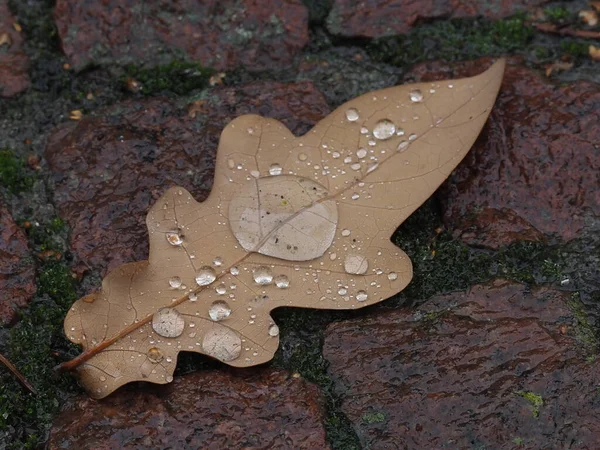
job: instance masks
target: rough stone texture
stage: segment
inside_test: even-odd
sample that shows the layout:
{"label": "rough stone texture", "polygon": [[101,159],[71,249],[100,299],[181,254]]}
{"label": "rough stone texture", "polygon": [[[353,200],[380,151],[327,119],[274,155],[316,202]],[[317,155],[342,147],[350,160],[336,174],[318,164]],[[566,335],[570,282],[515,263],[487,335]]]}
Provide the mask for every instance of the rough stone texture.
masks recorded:
{"label": "rough stone texture", "polygon": [[255,0],[198,1],[194,0],[180,0],[176,2],[123,0],[110,0],[99,2],[95,0],[58,0],[54,15],[64,51],[75,69],[81,69],[90,64],[163,63],[173,57],[186,57],[218,70],[226,70],[240,65],[252,70],[270,70],[288,65],[293,57],[308,41],[308,12],[300,0],[286,0],[275,2],[262,2]]}
{"label": "rough stone texture", "polygon": [[54,187],[54,200],[60,216],[67,220],[72,229],[70,248],[75,256],[75,270],[80,274],[89,268],[99,270],[103,276],[106,271],[126,262],[147,259],[148,248],[145,216],[150,206],[169,186],[178,185],[185,187],[200,201],[207,197],[212,184],[215,155],[221,131],[229,121],[242,114],[254,113],[279,119],[295,133],[303,133],[330,111],[322,95],[308,82],[289,84],[258,82],[233,88],[217,88],[210,91],[206,100],[200,100],[183,109],[164,99],[134,100],[118,104],[91,117],[59,127],[49,138],[46,153]]}
{"label": "rough stone texture", "polygon": [[[536,73],[521,66],[508,64],[500,94],[486,127],[469,153],[440,191],[445,223],[469,244],[494,248],[519,240],[540,240],[546,235],[553,235],[565,240],[574,239],[586,226],[586,216],[600,217],[600,108],[600,85],[582,81],[561,87],[546,80]],[[449,66],[444,63],[427,63],[417,66],[407,77],[407,81],[429,81],[470,76],[480,73],[489,62],[485,59]]]}
{"label": "rough stone texture", "polygon": [[548,2],[545,0],[497,0],[493,1],[477,0],[473,1],[465,0],[429,0],[425,1],[415,0],[335,0],[327,22],[329,31],[334,34],[346,37],[364,37],[373,38],[406,33],[420,21],[439,19],[482,16],[492,19],[497,19],[509,16],[521,11],[530,11],[535,7]]}
{"label": "rough stone texture", "polygon": [[23,35],[14,28],[15,20],[10,11],[6,0],[0,0],[0,97],[11,97],[26,89],[30,83],[28,72],[29,61],[27,56],[22,49],[23,41]]}
{"label": "rough stone texture", "polygon": [[26,307],[35,292],[35,270],[32,259],[24,259],[30,256],[28,249],[27,239],[23,230],[16,225],[5,205],[0,200],[0,326],[12,323],[16,318],[16,308]]}
{"label": "rough stone texture", "polygon": [[[498,281],[491,285],[474,287],[467,293],[434,297],[417,310],[398,310],[333,324],[327,329],[323,353],[330,364],[330,372],[343,399],[342,409],[352,421],[365,449],[555,449],[562,448],[597,450],[600,431],[600,361],[586,358],[576,337],[582,329],[566,304],[570,294],[538,287],[531,292],[519,285]],[[540,395],[544,404],[533,406],[534,395]]]}
{"label": "rough stone texture", "polygon": [[52,427],[49,449],[135,449],[145,448],[160,449],[245,449],[250,450],[291,449],[327,449],[319,393],[316,387],[300,379],[291,377],[286,373],[267,370],[252,376],[235,376],[220,372],[201,372],[176,378],[170,385],[123,389],[102,401],[95,401],[86,396],[78,396],[65,405]]}

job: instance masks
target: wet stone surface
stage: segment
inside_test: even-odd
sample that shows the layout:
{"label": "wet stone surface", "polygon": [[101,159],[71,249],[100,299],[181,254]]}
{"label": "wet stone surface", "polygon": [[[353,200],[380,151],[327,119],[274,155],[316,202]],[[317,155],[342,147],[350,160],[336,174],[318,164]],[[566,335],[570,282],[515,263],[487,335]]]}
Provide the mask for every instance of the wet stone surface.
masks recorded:
{"label": "wet stone surface", "polygon": [[75,271],[80,274],[89,269],[99,270],[103,276],[107,270],[126,262],[146,259],[148,250],[145,216],[150,206],[170,185],[184,186],[199,201],[206,198],[212,185],[215,155],[221,130],[229,121],[242,114],[253,113],[279,119],[295,133],[304,133],[330,110],[323,97],[309,82],[286,84],[267,82],[257,82],[233,88],[216,88],[208,92],[207,100],[199,100],[181,109],[167,99],[133,100],[118,104],[83,120],[62,125],[49,137],[45,155],[51,172],[54,200],[60,216],[67,221],[72,229],[70,247],[75,257]]}
{"label": "wet stone surface", "polygon": [[29,252],[25,233],[14,222],[7,207],[0,201],[0,325],[11,324],[16,318],[16,309],[26,307],[35,292],[35,268]]}
{"label": "wet stone surface", "polygon": [[91,64],[109,64],[144,63],[155,65],[183,56],[218,70],[225,70],[240,66],[255,71],[288,66],[294,55],[308,43],[308,12],[300,0],[288,0],[271,3],[247,0],[205,1],[182,0],[165,7],[165,2],[158,0],[146,1],[142,3],[131,0],[113,0],[100,2],[72,0],[58,0],[54,14],[63,49],[75,69],[81,69]]}
{"label": "wet stone surface", "polygon": [[[443,187],[439,195],[442,203],[445,224],[468,244],[494,248],[520,240],[542,240],[552,235],[566,241],[572,239],[586,229],[590,217],[600,217],[600,192],[598,188],[600,168],[600,85],[581,81],[562,87],[551,83],[535,72],[518,65],[514,62],[507,67],[500,94],[489,120],[477,142]],[[427,63],[419,65],[406,76],[407,81],[428,81],[476,75],[488,64],[487,59],[453,65],[442,63]]]}
{"label": "wet stone surface", "polygon": [[22,49],[23,43],[23,34],[16,29],[19,27],[10,11],[6,0],[0,0],[0,97],[11,97],[16,95],[26,89],[30,83],[28,72],[29,61],[27,56]]}
{"label": "wet stone surface", "polygon": [[367,37],[371,38],[406,33],[421,21],[437,19],[481,16],[492,19],[497,19],[513,15],[523,11],[532,11],[534,7],[548,2],[544,0],[505,0],[492,2],[480,0],[473,1],[455,0],[451,1],[433,0],[425,2],[412,0],[370,0],[359,2],[352,0],[335,0],[327,21],[328,29],[332,34],[347,37]]}
{"label": "wet stone surface", "polygon": [[583,350],[586,344],[596,344],[581,338],[585,335],[585,326],[569,307],[574,301],[570,294],[546,288],[528,289],[520,285],[497,281],[489,285],[475,286],[465,294],[452,294],[432,298],[416,310],[396,310],[333,324],[327,329],[323,352],[330,365],[329,371],[343,400],[342,409],[352,421],[364,447],[372,449],[407,448],[522,448],[526,449],[559,448],[596,449],[600,425],[599,362]]}
{"label": "wet stone surface", "polygon": [[317,387],[283,372],[264,370],[237,376],[221,372],[201,372],[179,377],[170,385],[146,389],[141,385],[123,389],[102,401],[95,401],[85,396],[78,396],[65,405],[54,423],[49,444],[50,449],[78,448],[229,449],[328,449],[323,426],[321,401]]}

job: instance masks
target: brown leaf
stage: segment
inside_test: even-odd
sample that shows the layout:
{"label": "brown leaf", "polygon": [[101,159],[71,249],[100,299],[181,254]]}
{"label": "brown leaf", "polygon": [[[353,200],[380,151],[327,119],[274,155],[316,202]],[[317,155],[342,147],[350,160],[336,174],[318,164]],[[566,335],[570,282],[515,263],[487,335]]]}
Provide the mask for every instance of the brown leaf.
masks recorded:
{"label": "brown leaf", "polygon": [[170,383],[179,351],[198,351],[240,368],[268,362],[277,349],[279,329],[269,314],[275,307],[290,306],[324,309],[355,309],[376,303],[401,291],[413,277],[410,259],[389,240],[395,229],[436,190],[470,149],[490,113],[503,77],[504,61],[499,61],[480,76],[459,80],[392,87],[358,97],[338,108],[304,136],[296,137],[278,121],[248,114],[235,119],[223,130],[218,151],[214,186],[208,199],[198,204],[183,187],[170,188],[154,205],[147,216],[150,244],[150,260],[122,265],[103,280],[101,292],[84,297],[75,303],[64,320],[67,338],[83,346],[85,353],[63,366],[63,370],[77,367],[83,384],[94,398],[104,397],[123,384],[136,380]]}

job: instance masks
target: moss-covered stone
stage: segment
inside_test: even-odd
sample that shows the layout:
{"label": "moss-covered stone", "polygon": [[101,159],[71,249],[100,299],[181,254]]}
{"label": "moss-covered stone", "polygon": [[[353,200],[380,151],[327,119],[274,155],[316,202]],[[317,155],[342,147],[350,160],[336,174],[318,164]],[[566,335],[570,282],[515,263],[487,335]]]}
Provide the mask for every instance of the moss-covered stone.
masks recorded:
{"label": "moss-covered stone", "polygon": [[539,395],[532,392],[526,391],[519,391],[515,393],[522,397],[530,403],[532,408],[532,413],[533,417],[537,418],[539,417],[540,409],[544,403],[542,396]]}
{"label": "moss-covered stone", "polygon": [[26,161],[22,158],[17,157],[15,154],[8,150],[0,150],[0,187],[3,187],[13,194],[16,194],[30,190],[34,183],[35,177],[33,172],[26,168]]}
{"label": "moss-covered stone", "polygon": [[168,64],[151,68],[145,68],[131,65],[127,66],[125,70],[127,75],[121,79],[125,86],[132,83],[138,83],[139,87],[137,88],[143,95],[150,95],[165,92],[170,92],[179,95],[184,95],[196,89],[201,89],[206,86],[213,71],[203,67],[199,63],[182,61],[174,61]]}

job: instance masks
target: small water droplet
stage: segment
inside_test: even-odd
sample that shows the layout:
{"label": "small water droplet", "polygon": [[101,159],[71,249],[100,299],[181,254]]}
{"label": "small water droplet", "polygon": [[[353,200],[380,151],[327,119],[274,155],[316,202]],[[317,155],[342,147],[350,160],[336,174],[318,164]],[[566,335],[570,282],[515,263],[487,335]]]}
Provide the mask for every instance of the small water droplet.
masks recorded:
{"label": "small water droplet", "polygon": [[162,361],[164,357],[161,351],[156,347],[151,347],[147,352],[147,356],[150,361],[154,363],[158,363]]}
{"label": "small water droplet", "polygon": [[360,195],[356,193],[355,193],[351,196],[352,200],[356,200],[360,198]]}
{"label": "small water droplet", "polygon": [[251,172],[250,170],[250,175],[255,178],[259,178],[260,176],[260,172],[256,170],[252,170]]}
{"label": "small water droplet", "polygon": [[418,89],[415,89],[410,92],[410,100],[413,102],[422,102],[423,100],[423,96],[422,92]]}
{"label": "small water droplet", "polygon": [[451,89],[455,86],[453,84],[449,84],[448,87],[449,88]]}
{"label": "small water droplet", "polygon": [[356,171],[360,170],[361,166],[361,164],[359,163],[355,163],[350,166],[350,168],[355,171]]}
{"label": "small water droplet", "polygon": [[239,271],[238,267],[234,266],[233,265],[230,269],[230,273],[235,276],[239,275]]}
{"label": "small water droplet", "polygon": [[231,309],[229,305],[224,301],[216,301],[209,307],[209,317],[214,321],[220,321],[225,319],[229,317],[231,313]]}
{"label": "small water droplet", "polygon": [[344,262],[344,268],[347,273],[352,274],[356,274],[361,275],[366,273],[368,268],[368,260],[364,256],[356,255],[347,255],[347,256]]}
{"label": "small water droplet", "polygon": [[402,128],[398,128],[396,131],[396,135],[398,136],[402,136],[406,133],[405,132]]}
{"label": "small water droplet", "polygon": [[225,294],[227,290],[225,284],[222,283],[216,287],[215,290],[218,295],[223,295]]}
{"label": "small water droplet", "polygon": [[367,300],[368,296],[368,295],[366,292],[366,291],[361,290],[357,292],[356,296],[356,300],[360,302],[363,302]]}
{"label": "small water droplet", "polygon": [[406,140],[401,140],[397,147],[397,151],[401,152],[407,149],[409,145],[409,142]]}
{"label": "small water droplet", "polygon": [[289,287],[290,283],[289,278],[285,275],[282,274],[274,278],[274,282],[277,287],[282,289],[286,289]]}
{"label": "small water droplet", "polygon": [[195,302],[196,301],[198,297],[196,293],[194,292],[192,292],[188,294],[188,297],[191,302]]}
{"label": "small water droplet", "polygon": [[165,235],[167,240],[170,244],[174,246],[178,246],[182,244],[183,240],[181,236],[180,236],[178,232],[167,232]]}
{"label": "small water droplet", "polygon": [[185,324],[183,316],[174,308],[161,308],[153,315],[152,324],[153,330],[158,334],[164,337],[174,338],[180,336],[183,332]]}
{"label": "small water droplet", "polygon": [[270,326],[268,332],[269,336],[274,337],[278,336],[279,334],[279,327],[276,325],[274,324]]}
{"label": "small water droplet", "polygon": [[412,141],[416,140],[417,136],[417,135],[413,133],[414,134],[410,134],[408,138],[410,140],[408,141]]}
{"label": "small water droplet", "polygon": [[271,165],[269,169],[269,174],[273,176],[281,175],[283,169],[282,168],[279,164],[275,163]]}
{"label": "small water droplet", "polygon": [[357,121],[359,118],[359,114],[356,108],[349,108],[346,112],[346,117],[350,122]]}
{"label": "small water droplet", "polygon": [[166,378],[166,380],[169,384],[170,383],[173,381],[173,377],[170,375],[169,374]]}
{"label": "small water droplet", "polygon": [[352,232],[348,229],[344,229],[341,231],[341,235],[345,237],[349,236],[351,233]]}
{"label": "small water droplet", "polygon": [[176,276],[169,278],[169,285],[173,288],[178,288],[182,285],[182,281],[180,277]]}
{"label": "small water droplet", "polygon": [[398,278],[398,274],[394,272],[390,272],[388,275],[388,279],[392,281],[396,280]]}
{"label": "small water droplet", "polygon": [[362,159],[362,158],[366,157],[368,153],[366,149],[364,148],[360,148],[356,153],[357,157]]}
{"label": "small water droplet", "polygon": [[361,134],[365,135],[369,133],[369,132],[368,128],[364,127],[361,127],[360,132]]}
{"label": "small water droplet", "polygon": [[375,124],[373,132],[374,137],[380,140],[386,140],[393,136],[396,130],[394,123],[387,119],[382,119]]}
{"label": "small water droplet", "polygon": [[199,286],[204,286],[209,285],[216,280],[216,274],[215,270],[211,267],[207,266],[204,266],[199,269],[195,279]]}
{"label": "small water droplet", "polygon": [[338,152],[333,152],[332,154],[332,158],[336,159],[340,157],[342,155]]}
{"label": "small water droplet", "polygon": [[338,294],[341,295],[345,295],[347,293],[347,289],[343,287],[342,287],[338,289]]}
{"label": "small water droplet", "polygon": [[253,270],[253,277],[255,282],[260,285],[267,285],[271,284],[273,280],[273,276],[272,272],[270,268],[265,266],[260,266]]}
{"label": "small water droplet", "polygon": [[308,157],[305,153],[301,153],[298,155],[298,159],[301,161],[305,161],[309,158]]}
{"label": "small water droplet", "polygon": [[215,257],[213,261],[213,265],[217,266],[221,266],[223,263],[223,259],[220,257]]}
{"label": "small water droplet", "polygon": [[335,253],[331,253],[329,257],[331,261],[335,261],[333,260],[337,259],[337,254]]}

